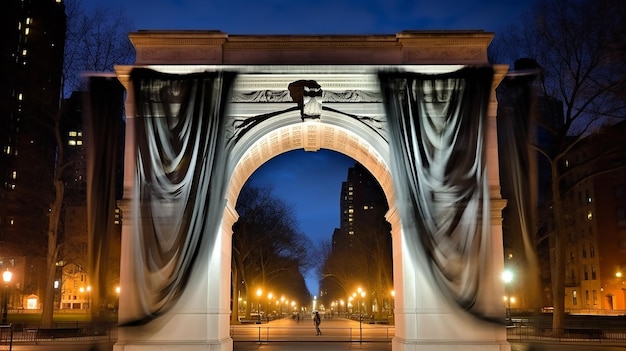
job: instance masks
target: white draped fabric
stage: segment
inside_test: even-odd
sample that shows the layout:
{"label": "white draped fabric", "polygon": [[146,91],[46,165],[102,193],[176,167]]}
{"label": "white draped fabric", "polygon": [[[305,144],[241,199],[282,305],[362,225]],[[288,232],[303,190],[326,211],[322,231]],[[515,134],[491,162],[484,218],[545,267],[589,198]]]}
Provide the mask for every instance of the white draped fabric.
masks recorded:
{"label": "white draped fabric", "polygon": [[407,248],[418,261],[415,266],[428,266],[433,280],[444,294],[466,310],[478,316],[488,318],[486,310],[492,303],[480,294],[480,277],[491,257],[491,247],[489,215],[490,211],[485,156],[485,131],[488,103],[492,85],[493,71],[491,67],[467,67],[455,72],[435,75],[395,72],[383,72],[379,74],[389,126],[391,163],[394,184]]}
{"label": "white draped fabric", "polygon": [[184,75],[165,74],[145,69],[134,69],[131,76],[134,92],[136,114],[135,121],[136,161],[135,192],[132,196],[134,224],[132,239],[133,261],[132,272],[128,272],[134,283],[132,301],[139,310],[120,323],[128,325],[145,323],[170,309],[184,290],[198,257],[211,250],[218,233],[224,208],[226,183],[226,159],[228,152],[225,146],[224,110],[234,74],[219,72],[208,72]]}

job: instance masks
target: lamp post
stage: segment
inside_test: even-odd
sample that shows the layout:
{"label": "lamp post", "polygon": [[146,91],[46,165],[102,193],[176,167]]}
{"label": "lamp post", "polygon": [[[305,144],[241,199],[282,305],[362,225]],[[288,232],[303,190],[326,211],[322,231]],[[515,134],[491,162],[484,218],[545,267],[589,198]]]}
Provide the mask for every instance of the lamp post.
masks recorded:
{"label": "lamp post", "polygon": [[258,298],[257,301],[258,305],[257,306],[257,312],[258,320],[257,324],[259,324],[261,323],[260,308],[261,304],[260,303],[260,299],[262,295],[262,291],[259,287],[256,292]]}
{"label": "lamp post", "polygon": [[513,274],[510,270],[505,270],[502,274],[502,280],[504,281],[505,285],[505,292],[507,296],[505,296],[506,302],[507,302],[506,309],[506,323],[510,325],[511,319],[511,306],[510,285],[511,281],[512,283],[513,278]]}
{"label": "lamp post", "polygon": [[5,289],[3,305],[2,314],[2,324],[5,325],[7,324],[8,310],[8,294],[9,284],[12,278],[12,272],[7,269],[3,274],[2,276],[3,280],[5,283]]}
{"label": "lamp post", "polygon": [[[391,296],[391,307],[390,305],[392,319],[394,318],[395,300],[395,290],[392,290],[390,294]],[[394,322],[395,324],[395,321]]]}

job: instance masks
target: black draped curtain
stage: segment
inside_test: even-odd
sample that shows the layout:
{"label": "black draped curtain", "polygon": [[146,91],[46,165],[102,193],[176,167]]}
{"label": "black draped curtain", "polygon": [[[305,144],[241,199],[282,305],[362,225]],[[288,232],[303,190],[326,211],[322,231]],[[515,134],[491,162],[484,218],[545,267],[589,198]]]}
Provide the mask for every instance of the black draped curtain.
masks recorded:
{"label": "black draped curtain", "polygon": [[525,268],[516,272],[516,280],[519,286],[523,286],[528,295],[532,305],[539,306],[539,271],[533,238],[535,231],[537,216],[535,207],[537,203],[537,172],[535,151],[531,150],[530,143],[535,134],[531,129],[533,114],[533,91],[532,84],[540,73],[535,68],[510,72],[498,86],[499,111],[498,116],[498,128],[500,177],[503,197],[507,199],[507,205],[504,211],[504,225],[505,235],[510,239],[505,245],[515,250],[517,266]]}
{"label": "black draped curtain", "polygon": [[[122,292],[130,302],[131,310],[124,313],[127,317],[119,322],[124,325],[143,324],[171,309],[186,287],[199,255],[208,255],[218,234],[225,203],[227,151],[225,145],[224,113],[229,91],[235,75],[227,72],[206,72],[182,75],[168,74],[140,68],[132,70],[131,80],[134,91],[135,116],[134,120],[135,160],[135,183],[132,198],[132,218],[133,224],[130,241],[131,265],[126,267],[133,286],[122,286]],[[95,179],[109,176],[110,173],[99,173]]]}
{"label": "black draped curtain", "polygon": [[485,130],[488,104],[492,85],[493,71],[492,67],[467,67],[454,72],[434,75],[402,72],[383,72],[379,74],[389,126],[391,162],[395,190],[407,247],[416,250],[419,265],[426,264],[430,269],[430,276],[444,294],[466,310],[478,316],[488,318],[486,311],[491,304],[481,292],[480,287],[481,272],[485,272],[491,256],[491,246],[489,217],[490,213],[485,154]]}
{"label": "black draped curtain", "polygon": [[107,295],[107,290],[110,286],[107,278],[108,266],[111,259],[110,245],[115,232],[116,180],[120,180],[119,170],[116,166],[123,139],[124,88],[116,77],[96,77],[89,78],[89,92],[84,101],[85,125],[85,143],[87,155],[87,224],[89,255],[89,272],[91,288],[90,299],[92,317],[96,320],[97,314]]}

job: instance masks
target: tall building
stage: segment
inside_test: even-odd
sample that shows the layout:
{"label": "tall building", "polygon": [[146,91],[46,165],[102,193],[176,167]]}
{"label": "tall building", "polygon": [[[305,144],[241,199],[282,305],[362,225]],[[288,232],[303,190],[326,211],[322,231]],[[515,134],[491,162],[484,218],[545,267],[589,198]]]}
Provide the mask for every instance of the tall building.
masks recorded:
{"label": "tall building", "polygon": [[[344,312],[359,312],[374,315],[381,320],[390,315],[393,284],[390,224],[384,219],[389,207],[382,188],[368,170],[357,162],[354,167],[349,168],[346,180],[342,185],[340,196],[340,227],[335,229],[332,238],[332,250],[324,265],[330,275],[320,283],[322,302],[336,306],[342,301],[346,304]],[[358,289],[361,296],[355,297],[350,295],[356,294]]]}
{"label": "tall building", "polygon": [[360,235],[363,236],[365,231],[375,228],[379,228],[384,222],[384,216],[388,209],[387,201],[383,192],[380,186],[374,177],[360,164],[356,163],[354,167],[349,168],[346,181],[342,183],[340,198],[340,228],[336,229],[333,238],[333,249],[348,249],[354,246],[354,239]]}
{"label": "tall building", "polygon": [[[52,180],[55,166],[56,144],[53,131],[54,119],[58,117],[60,103],[66,18],[64,6],[61,0],[8,0],[3,2],[3,9],[0,24],[2,32],[0,68],[0,142],[2,149],[0,156],[0,243],[0,258],[2,271],[10,266],[14,254],[29,257],[22,271],[13,271],[14,282],[23,282],[22,286],[12,285],[24,296],[41,293],[40,289],[44,273],[41,266],[33,257],[45,257],[49,208],[54,193]],[[8,252],[4,249],[9,241],[15,249]]]}
{"label": "tall building", "polygon": [[[569,190],[565,193],[564,202],[568,237],[567,246],[565,306],[568,310],[586,313],[623,313],[626,309],[626,239],[626,154],[626,145],[623,140],[626,130],[626,121],[603,129],[588,137],[579,145],[571,150],[563,167],[571,169],[562,186]],[[614,150],[613,156],[600,157],[608,150]]]}

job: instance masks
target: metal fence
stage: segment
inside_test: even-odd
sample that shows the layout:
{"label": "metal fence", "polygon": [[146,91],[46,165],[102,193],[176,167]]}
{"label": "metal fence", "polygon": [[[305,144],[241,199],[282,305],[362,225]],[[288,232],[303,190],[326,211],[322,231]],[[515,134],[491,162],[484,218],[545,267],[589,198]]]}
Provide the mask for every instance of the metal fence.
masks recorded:
{"label": "metal fence", "polygon": [[12,329],[10,325],[0,325],[0,350],[12,350],[13,340],[13,333]]}
{"label": "metal fence", "polygon": [[56,341],[109,341],[114,342],[117,338],[117,326],[110,324],[97,324],[81,322],[74,322],[72,323],[57,323],[50,328],[42,328],[38,326],[32,326],[20,324],[8,325],[0,326],[0,350],[12,349],[6,345],[13,345],[23,343],[34,343]]}
{"label": "metal fence", "polygon": [[522,341],[592,341],[600,343],[626,343],[626,328],[620,327],[567,327],[555,330],[550,327],[544,327],[532,325],[520,324],[515,324],[507,328],[507,336],[509,340]]}
{"label": "metal fence", "polygon": [[345,342],[355,343],[356,342],[382,342],[387,343],[391,341],[395,334],[395,327],[370,326],[365,324],[359,327],[322,327],[322,335],[317,336],[314,327],[306,327],[294,326],[288,327],[280,326],[258,325],[251,325],[231,326],[231,337],[234,342],[253,342],[264,343],[289,341],[294,342],[311,342],[322,341]]}

